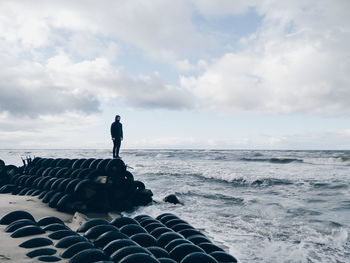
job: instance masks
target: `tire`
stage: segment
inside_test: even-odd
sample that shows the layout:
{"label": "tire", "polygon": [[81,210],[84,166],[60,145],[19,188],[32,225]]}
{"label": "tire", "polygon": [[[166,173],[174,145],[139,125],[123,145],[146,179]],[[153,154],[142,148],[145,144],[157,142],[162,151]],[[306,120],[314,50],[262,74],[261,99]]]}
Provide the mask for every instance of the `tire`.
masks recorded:
{"label": "tire", "polygon": [[27,225],[20,228],[13,232],[10,236],[13,238],[17,238],[26,237],[28,236],[42,234],[46,232],[38,226],[31,225]]}
{"label": "tire", "polygon": [[109,258],[102,250],[91,248],[92,249],[87,249],[82,251],[75,255],[70,259],[69,263],[92,263],[94,262],[108,260]]}
{"label": "tire", "polygon": [[29,219],[22,219],[15,221],[10,224],[5,228],[5,232],[11,233],[24,226],[33,225],[37,225],[36,222],[33,221]]}
{"label": "tire", "polygon": [[36,237],[38,238],[33,238],[25,241],[19,245],[19,247],[26,248],[35,248],[44,246],[48,246],[53,244],[52,240],[49,239],[45,237]]}
{"label": "tire", "polygon": [[86,222],[77,229],[77,232],[85,232],[89,230],[91,228],[98,225],[108,225],[110,224],[109,221],[108,221],[104,219],[92,219]]}
{"label": "tire", "polygon": [[103,248],[104,247],[109,243],[112,241],[117,240],[128,239],[128,236],[127,236],[119,231],[120,230],[114,230],[112,231],[106,232],[99,236],[94,242],[95,247]]}
{"label": "tire", "polygon": [[0,224],[4,225],[8,225],[11,224],[11,223],[21,219],[27,219],[31,220],[35,222],[35,220],[33,216],[29,213],[25,211],[21,210],[16,210],[18,211],[15,211],[8,213],[0,219]]}
{"label": "tire", "polygon": [[133,225],[126,225],[120,228],[119,230],[124,234],[125,234],[130,237],[131,236],[140,233],[147,233],[147,232],[144,228],[139,225],[131,224]]}
{"label": "tire", "polygon": [[135,219],[128,217],[118,217],[120,218],[116,218],[111,221],[111,224],[117,227],[118,228],[120,228],[126,225],[135,224],[135,225],[139,225],[139,224]]}
{"label": "tire", "polygon": [[67,248],[62,254],[61,256],[64,258],[70,258],[82,251],[84,250],[91,249],[94,247],[92,243],[88,242],[78,242],[80,243],[76,243]]}
{"label": "tire", "polygon": [[141,246],[144,247],[148,248],[149,247],[153,247],[158,245],[157,242],[157,240],[151,235],[147,233],[139,233],[130,237],[130,239],[134,241]]}
{"label": "tire", "polygon": [[85,232],[84,236],[89,239],[96,239],[104,233],[111,231],[119,230],[116,227],[109,224],[107,225],[98,225],[91,228],[87,231]]}
{"label": "tire", "polygon": [[104,250],[106,254],[110,256],[120,249],[125,248],[123,247],[136,246],[138,245],[133,241],[129,239],[122,239],[120,240],[116,240],[112,241],[106,245],[103,249],[103,252]]}

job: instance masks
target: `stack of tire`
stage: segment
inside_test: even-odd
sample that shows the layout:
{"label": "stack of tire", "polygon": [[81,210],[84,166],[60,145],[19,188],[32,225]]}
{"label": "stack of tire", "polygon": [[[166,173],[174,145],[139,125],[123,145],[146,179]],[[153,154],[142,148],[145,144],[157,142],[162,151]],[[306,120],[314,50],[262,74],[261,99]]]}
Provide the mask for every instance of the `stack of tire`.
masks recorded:
{"label": "stack of tire", "polygon": [[121,211],[129,210],[137,206],[146,205],[152,202],[152,193],[142,182],[134,180],[133,175],[127,170],[124,162],[119,159],[65,159],[41,158],[37,157],[31,162],[25,166],[18,168],[14,166],[3,166],[3,172],[1,172],[1,184],[0,193],[11,193],[17,195],[25,195],[36,196],[51,207],[66,212],[104,212],[112,210]]}
{"label": "stack of tire", "polygon": [[27,237],[27,239],[18,246],[28,250],[24,252],[28,257],[35,258],[40,261],[52,262],[64,259],[71,263],[93,263],[97,262],[122,263],[236,263],[237,259],[214,244],[201,232],[174,214],[165,213],[156,218],[146,215],[139,215],[134,218],[126,217],[116,218],[110,222],[104,219],[91,219],[74,231],[67,226],[58,217],[46,217],[36,221],[32,215],[24,211],[14,211],[0,219],[0,224],[9,225],[4,229],[14,238]]}

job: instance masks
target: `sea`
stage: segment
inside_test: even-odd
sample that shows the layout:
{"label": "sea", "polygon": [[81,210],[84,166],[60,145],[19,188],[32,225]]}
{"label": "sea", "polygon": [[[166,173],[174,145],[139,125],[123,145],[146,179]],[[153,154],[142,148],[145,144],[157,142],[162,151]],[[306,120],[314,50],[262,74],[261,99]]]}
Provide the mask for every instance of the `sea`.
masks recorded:
{"label": "sea", "polygon": [[[147,214],[154,216],[167,212],[173,213],[205,232],[213,242],[223,247],[242,263],[264,262],[268,263],[295,262],[312,263],[310,262],[339,263],[350,262],[350,151],[282,151],[260,150],[161,150],[121,150],[121,156],[136,179],[144,182],[154,195],[154,204],[124,214],[128,216]],[[61,158],[109,158],[112,150],[0,150],[0,158],[8,164],[21,165],[21,157],[34,156]],[[163,197],[173,193],[182,201],[184,205],[175,205],[163,202]]]}

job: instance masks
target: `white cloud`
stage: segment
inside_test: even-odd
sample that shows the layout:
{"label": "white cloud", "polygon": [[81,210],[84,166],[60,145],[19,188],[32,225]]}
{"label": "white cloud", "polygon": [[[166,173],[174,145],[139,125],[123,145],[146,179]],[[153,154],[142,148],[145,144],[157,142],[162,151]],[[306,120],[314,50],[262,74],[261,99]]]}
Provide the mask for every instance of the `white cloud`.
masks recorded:
{"label": "white cloud", "polygon": [[117,99],[126,100],[132,107],[147,108],[163,108],[178,109],[191,107],[191,94],[178,88],[166,84],[157,73],[148,75],[132,76],[112,66],[106,58],[99,58],[74,63],[65,53],[50,58],[44,63],[25,61],[19,61],[16,66],[3,65],[3,69],[0,73],[0,86],[1,90],[0,105],[0,111],[35,117],[40,115],[59,114],[69,111],[78,111],[88,113],[97,112],[101,102]]}
{"label": "white cloud", "polygon": [[241,39],[241,49],[236,52],[228,53],[214,61],[204,73],[197,77],[181,77],[181,85],[190,90],[200,99],[202,106],[213,110],[229,112],[247,112],[275,114],[298,112],[304,112],[318,114],[350,114],[350,80],[348,76],[350,71],[350,55],[349,51],[350,41],[350,18],[347,14],[348,1],[296,1],[292,2],[270,1],[257,4],[256,8],[264,17],[263,24],[258,31],[246,39]]}
{"label": "white cloud", "polygon": [[96,47],[102,44],[97,40],[105,37],[110,40],[123,42],[144,50],[148,56],[166,61],[173,62],[191,52],[193,46],[203,46],[209,43],[195,28],[191,20],[191,9],[186,1],[156,0],[151,1],[133,0],[125,1],[119,0],[85,1],[45,1],[41,0],[27,1],[14,0],[12,1],[1,1],[0,6],[1,13],[0,34],[6,41],[19,44],[27,48],[37,48],[59,43],[75,48],[76,44],[80,44],[85,39],[89,40],[84,42],[79,52],[85,52],[92,53],[97,51]]}

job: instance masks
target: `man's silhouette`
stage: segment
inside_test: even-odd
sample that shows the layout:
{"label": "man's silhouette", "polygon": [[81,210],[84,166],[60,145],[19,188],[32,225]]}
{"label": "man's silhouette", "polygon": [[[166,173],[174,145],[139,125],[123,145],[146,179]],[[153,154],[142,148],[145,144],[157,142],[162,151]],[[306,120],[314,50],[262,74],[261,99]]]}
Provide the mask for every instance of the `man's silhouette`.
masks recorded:
{"label": "man's silhouette", "polygon": [[119,152],[121,144],[121,142],[123,139],[123,132],[122,125],[120,122],[120,116],[118,115],[116,115],[115,120],[116,121],[112,123],[111,128],[111,135],[113,142],[113,158],[120,158],[119,156]]}

